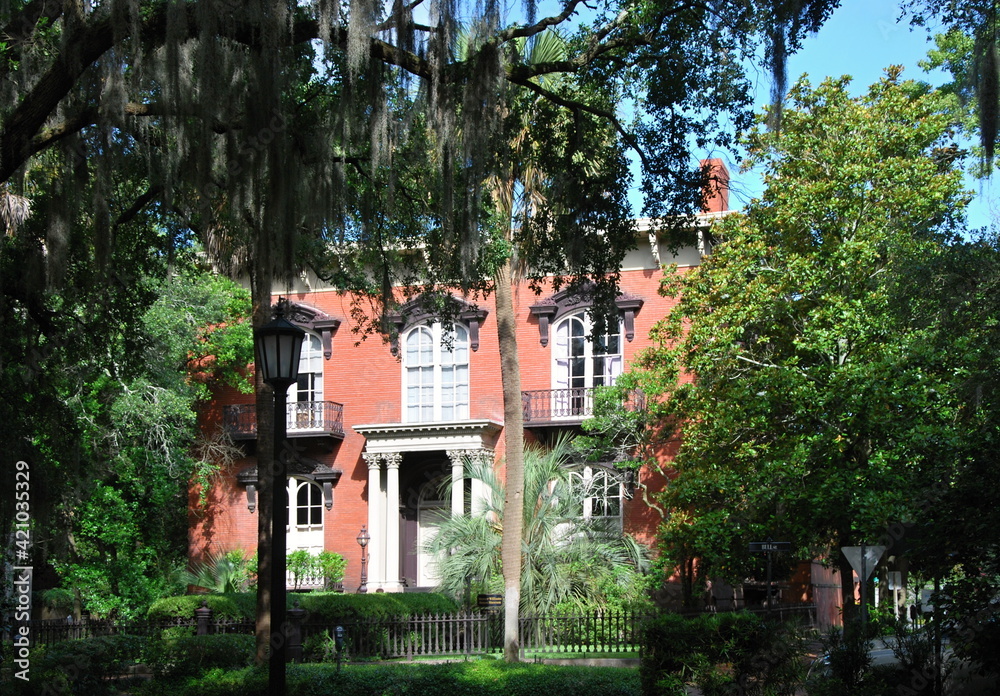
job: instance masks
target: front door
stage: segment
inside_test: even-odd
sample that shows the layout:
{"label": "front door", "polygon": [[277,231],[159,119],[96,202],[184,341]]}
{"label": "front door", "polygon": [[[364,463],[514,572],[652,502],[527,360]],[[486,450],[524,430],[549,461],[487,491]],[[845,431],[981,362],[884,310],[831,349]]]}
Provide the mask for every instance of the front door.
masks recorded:
{"label": "front door", "polygon": [[440,582],[440,576],[434,556],[424,551],[425,544],[430,543],[437,534],[441,524],[449,517],[450,511],[443,506],[440,501],[433,501],[432,505],[423,502],[418,510],[417,521],[418,530],[417,535],[417,584],[421,587],[436,587]]}

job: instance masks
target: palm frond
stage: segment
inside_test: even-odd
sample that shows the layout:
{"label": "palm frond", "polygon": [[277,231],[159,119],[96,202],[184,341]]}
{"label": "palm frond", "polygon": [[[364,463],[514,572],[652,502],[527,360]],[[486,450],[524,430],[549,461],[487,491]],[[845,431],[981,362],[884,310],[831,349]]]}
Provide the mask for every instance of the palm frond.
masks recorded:
{"label": "palm frond", "polygon": [[[550,449],[530,448],[525,449],[525,499],[522,544],[522,611],[529,613],[547,612],[560,603],[592,603],[600,601],[602,589],[618,575],[642,572],[648,567],[648,556],[643,546],[605,520],[583,520],[579,497],[588,491],[571,486],[570,470],[565,466],[571,449],[569,438],[561,438]],[[503,484],[490,462],[466,460],[466,475],[481,482],[488,498],[475,507],[475,515],[454,516],[442,523],[436,535],[420,549],[436,558],[438,576],[442,578],[440,590],[460,600],[472,585],[479,588],[499,587],[501,572],[501,540],[503,525]]]}

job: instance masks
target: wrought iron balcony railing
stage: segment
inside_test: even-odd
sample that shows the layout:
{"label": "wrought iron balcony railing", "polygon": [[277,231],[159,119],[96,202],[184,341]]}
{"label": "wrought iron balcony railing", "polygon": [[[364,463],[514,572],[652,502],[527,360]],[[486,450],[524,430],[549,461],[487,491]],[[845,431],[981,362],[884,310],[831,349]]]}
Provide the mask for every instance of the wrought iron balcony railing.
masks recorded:
{"label": "wrought iron balcony railing", "polygon": [[[343,405],[335,402],[328,401],[290,402],[287,407],[286,429],[288,437],[330,437],[342,439],[344,435],[343,416]],[[255,405],[251,404],[225,406],[223,410],[223,425],[232,438],[238,440],[255,438],[257,430]]]}
{"label": "wrought iron balcony railing", "polygon": [[[589,387],[522,391],[523,417],[526,426],[578,424],[593,415],[595,388]],[[645,408],[645,401],[642,393],[636,390],[631,392],[623,405],[626,410],[639,411]]]}

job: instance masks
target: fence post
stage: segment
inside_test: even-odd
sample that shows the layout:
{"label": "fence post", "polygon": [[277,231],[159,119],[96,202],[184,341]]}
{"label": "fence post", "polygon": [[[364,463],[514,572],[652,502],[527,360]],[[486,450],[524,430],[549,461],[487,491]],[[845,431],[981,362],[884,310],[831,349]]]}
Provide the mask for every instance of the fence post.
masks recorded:
{"label": "fence post", "polygon": [[195,610],[196,624],[196,635],[200,636],[209,634],[209,624],[213,612],[207,605],[207,599],[202,599],[202,606]]}
{"label": "fence post", "polygon": [[300,663],[303,661],[302,638],[302,622],[307,610],[299,607],[298,600],[295,600],[294,607],[286,611],[286,616],[288,628],[286,653],[290,662]]}

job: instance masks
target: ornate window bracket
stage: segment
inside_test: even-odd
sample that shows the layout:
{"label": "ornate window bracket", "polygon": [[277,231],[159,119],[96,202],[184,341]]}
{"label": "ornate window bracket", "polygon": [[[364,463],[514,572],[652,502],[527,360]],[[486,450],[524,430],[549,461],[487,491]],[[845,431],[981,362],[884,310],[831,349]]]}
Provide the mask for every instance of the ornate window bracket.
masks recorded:
{"label": "ornate window bracket", "polygon": [[[539,303],[529,307],[530,314],[538,318],[540,342],[543,347],[549,344],[549,328],[557,319],[566,314],[577,311],[582,307],[589,306],[589,301],[586,295],[578,291],[572,292],[567,289],[557,293]],[[625,293],[621,293],[616,300],[616,305],[622,316],[624,327],[624,334],[627,341],[631,342],[634,338],[635,332],[634,323],[635,317],[645,302],[641,298]]]}
{"label": "ornate window bracket", "polygon": [[318,309],[304,304],[286,300],[285,317],[294,324],[318,334],[321,338],[324,358],[328,361],[332,355],[332,338],[341,324],[341,320],[331,317]]}
{"label": "ornate window bracket", "polygon": [[[333,488],[338,482],[342,474],[340,470],[331,468],[315,460],[305,458],[295,457],[288,464],[288,476],[314,481],[321,486],[323,493],[324,506],[327,511],[331,510],[333,505]],[[256,493],[259,488],[259,481],[257,467],[251,466],[239,472],[236,477],[239,484],[245,487],[249,512],[253,513],[256,508]]]}
{"label": "ornate window bracket", "polygon": [[[430,320],[439,320],[443,318],[440,314],[427,306],[422,297],[417,297],[404,304],[399,311],[388,315],[388,321],[392,324],[391,347],[391,354],[398,357],[399,351],[399,336],[412,326]],[[448,318],[465,324],[469,330],[470,349],[477,352],[479,345],[479,330],[488,315],[488,311],[471,304],[459,298],[449,295],[448,300],[453,306],[453,311]]]}

